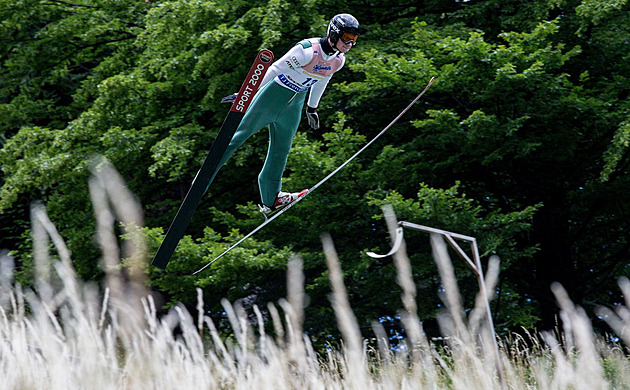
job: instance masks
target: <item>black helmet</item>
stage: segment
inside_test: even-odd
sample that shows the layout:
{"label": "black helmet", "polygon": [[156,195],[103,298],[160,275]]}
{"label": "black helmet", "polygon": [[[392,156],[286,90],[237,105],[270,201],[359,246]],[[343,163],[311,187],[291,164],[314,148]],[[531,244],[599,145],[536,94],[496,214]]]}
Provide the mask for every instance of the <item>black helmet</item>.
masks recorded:
{"label": "black helmet", "polygon": [[355,45],[360,32],[359,23],[356,18],[349,14],[338,14],[333,17],[330,22],[328,28],[328,37],[335,47],[340,37],[344,43],[349,43],[351,40]]}

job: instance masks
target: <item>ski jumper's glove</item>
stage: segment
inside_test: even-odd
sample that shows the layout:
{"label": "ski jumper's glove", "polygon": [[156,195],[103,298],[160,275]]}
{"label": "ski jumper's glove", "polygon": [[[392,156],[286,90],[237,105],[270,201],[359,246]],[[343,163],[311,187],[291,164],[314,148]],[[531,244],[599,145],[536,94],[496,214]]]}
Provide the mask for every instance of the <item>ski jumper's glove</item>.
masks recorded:
{"label": "ski jumper's glove", "polygon": [[313,108],[309,106],[307,106],[306,111],[306,115],[308,120],[308,124],[315,130],[319,129],[319,116],[316,108]]}
{"label": "ski jumper's glove", "polygon": [[221,99],[221,103],[232,103],[236,100],[238,93],[233,93],[233,94],[226,96]]}

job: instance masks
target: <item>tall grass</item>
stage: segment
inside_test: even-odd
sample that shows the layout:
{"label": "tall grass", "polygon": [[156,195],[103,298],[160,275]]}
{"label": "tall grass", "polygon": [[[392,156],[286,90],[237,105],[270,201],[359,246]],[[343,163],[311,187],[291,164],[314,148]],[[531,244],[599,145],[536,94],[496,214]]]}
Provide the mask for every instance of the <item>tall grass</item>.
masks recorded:
{"label": "tall grass", "polygon": [[[351,307],[343,280],[343,273],[330,236],[322,239],[329,271],[332,294],[331,302],[343,339],[342,347],[318,355],[303,331],[305,293],[301,259],[290,259],[287,268],[287,299],[268,304],[274,335],[265,333],[261,311],[257,306],[249,314],[237,303],[222,301],[235,337],[227,338],[220,334],[211,319],[201,314],[194,319],[182,306],[159,318],[153,301],[144,289],[143,263],[146,259],[146,250],[139,235],[122,253],[130,261],[124,272],[117,266],[121,251],[117,246],[113,228],[114,219],[123,220],[128,224],[141,223],[139,209],[113,169],[102,164],[94,173],[90,186],[98,220],[98,239],[103,251],[103,265],[107,276],[103,286],[79,281],[74,272],[68,251],[42,206],[33,207],[33,227],[36,280],[34,288],[24,288],[13,280],[13,261],[5,253],[0,262],[0,389],[367,389],[500,389],[502,385],[497,367],[501,367],[505,387],[512,389],[630,389],[630,368],[625,347],[608,344],[594,334],[585,312],[570,301],[560,285],[552,286],[562,312],[561,340],[550,332],[526,340],[518,337],[501,340],[500,366],[496,362],[481,303],[466,317],[444,243],[439,237],[431,237],[443,284],[446,309],[438,318],[444,341],[438,344],[426,338],[417,314],[415,285],[411,277],[409,260],[402,249],[395,257],[401,296],[401,317],[408,335],[403,346],[391,348],[380,324],[374,323],[374,335],[362,335]],[[630,301],[616,311],[601,307],[600,314],[626,342],[630,342]],[[487,282],[491,291],[497,278],[498,264],[494,258],[488,271]],[[620,285],[626,297],[630,297],[630,282],[623,280]],[[366,337],[377,339],[377,347],[369,348]],[[49,255],[50,240],[57,256]],[[256,326],[249,319],[251,314],[258,318]],[[200,293],[198,307],[204,307]]]}

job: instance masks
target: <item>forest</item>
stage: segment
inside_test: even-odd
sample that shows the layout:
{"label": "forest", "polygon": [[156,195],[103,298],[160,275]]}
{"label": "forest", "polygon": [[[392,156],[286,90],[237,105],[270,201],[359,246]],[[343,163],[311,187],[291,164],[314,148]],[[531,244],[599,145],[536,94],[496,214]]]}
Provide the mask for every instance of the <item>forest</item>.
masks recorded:
{"label": "forest", "polygon": [[[476,237],[484,264],[495,254],[500,260],[500,275],[491,305],[498,334],[553,328],[558,324],[558,307],[550,286],[558,281],[575,303],[585,308],[598,332],[611,332],[593,311],[599,305],[614,306],[623,301],[616,282],[629,274],[630,186],[630,6],[626,0],[512,0],[428,1],[350,0],[342,3],[325,0],[215,0],[0,0],[0,248],[15,258],[17,279],[24,286],[33,284],[33,246],[30,211],[32,203],[41,201],[71,251],[73,265],[82,280],[99,282],[103,277],[103,256],[95,240],[96,220],[88,183],[91,175],[106,160],[114,166],[144,209],[142,226],[120,226],[120,242],[129,239],[129,229],[140,229],[149,244],[145,260],[152,258],[230,108],[219,100],[238,89],[259,49],[272,49],[277,59],[303,38],[324,36],[329,19],[337,13],[351,13],[360,21],[362,32],[343,69],[332,78],[318,108],[322,123],[320,130],[311,129],[303,116],[285,171],[283,188],[294,192],[312,186],[349,158],[382,129],[435,77],[435,82],[419,102],[379,140],[323,186],[260,232],[198,275],[191,274],[261,223],[256,182],[270,138],[264,129],[247,141],[221,170],[205,195],[166,271],[142,265],[149,286],[164,309],[180,302],[194,308],[201,288],[206,314],[219,321],[224,316],[221,298],[261,307],[284,296],[287,261],[302,258],[308,302],[304,327],[316,346],[339,340],[328,296],[328,277],[321,236],[329,233],[337,249],[350,301],[362,330],[377,318],[393,338],[405,332],[397,312],[400,306],[395,267],[390,258],[372,259],[365,252],[385,253],[391,248],[381,206],[392,205],[398,219]],[[440,280],[426,233],[405,232],[418,298],[418,314],[428,334],[437,333],[436,314],[441,309]],[[466,307],[473,307],[477,285],[471,271],[453,255]],[[123,260],[123,271],[138,264]]]}

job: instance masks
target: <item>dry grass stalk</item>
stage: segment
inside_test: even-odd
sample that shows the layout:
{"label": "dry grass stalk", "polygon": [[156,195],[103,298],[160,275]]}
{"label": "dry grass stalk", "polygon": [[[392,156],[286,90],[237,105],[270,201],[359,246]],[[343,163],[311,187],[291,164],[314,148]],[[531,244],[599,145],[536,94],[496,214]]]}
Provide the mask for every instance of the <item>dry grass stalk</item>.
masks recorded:
{"label": "dry grass stalk", "polygon": [[[305,282],[300,259],[294,259],[288,264],[287,299],[268,306],[276,338],[271,338],[265,332],[262,312],[253,307],[258,326],[254,328],[242,306],[223,301],[235,337],[224,339],[212,321],[202,313],[195,319],[182,307],[176,307],[159,319],[154,302],[137,284],[145,276],[137,271],[143,267],[129,262],[120,269],[118,240],[113,234],[114,220],[129,222],[135,206],[113,207],[114,203],[134,203],[129,193],[114,200],[113,191],[125,191],[120,178],[109,181],[113,171],[107,168],[97,172],[91,188],[99,223],[99,241],[103,247],[109,287],[103,291],[77,280],[65,245],[41,205],[33,207],[33,237],[36,242],[36,283],[33,290],[24,288],[13,280],[13,261],[7,253],[0,254],[0,374],[3,388],[14,389],[136,389],[167,388],[190,389],[443,389],[479,390],[500,389],[490,350],[485,344],[488,336],[479,312],[484,297],[477,297],[477,306],[466,319],[453,272],[448,263],[445,243],[435,237],[432,241],[443,284],[446,309],[438,318],[446,343],[440,347],[427,341],[417,316],[416,293],[408,257],[403,250],[395,259],[403,309],[401,316],[410,336],[406,348],[392,349],[380,323],[374,326],[379,348],[378,353],[368,349],[350,305],[341,267],[331,237],[324,236],[323,241],[333,294],[332,303],[344,343],[343,350],[330,349],[324,356],[316,354],[303,330]],[[544,334],[545,345],[520,338],[504,343],[503,362],[509,389],[586,389],[627,388],[630,366],[623,347],[607,345],[595,337],[584,311],[572,304],[560,286],[553,286],[563,315],[563,344],[551,334]],[[619,282],[627,300],[626,305],[613,311],[602,308],[601,313],[619,335],[628,343],[630,282],[624,279]],[[488,292],[492,290],[498,274],[498,262],[493,262],[486,278]],[[129,258],[147,256],[141,246],[121,251]],[[59,259],[53,259],[48,250],[52,241]],[[387,225],[396,225],[391,214]],[[198,308],[204,308],[200,293]],[[614,369],[615,375],[607,374],[606,369]]]}

